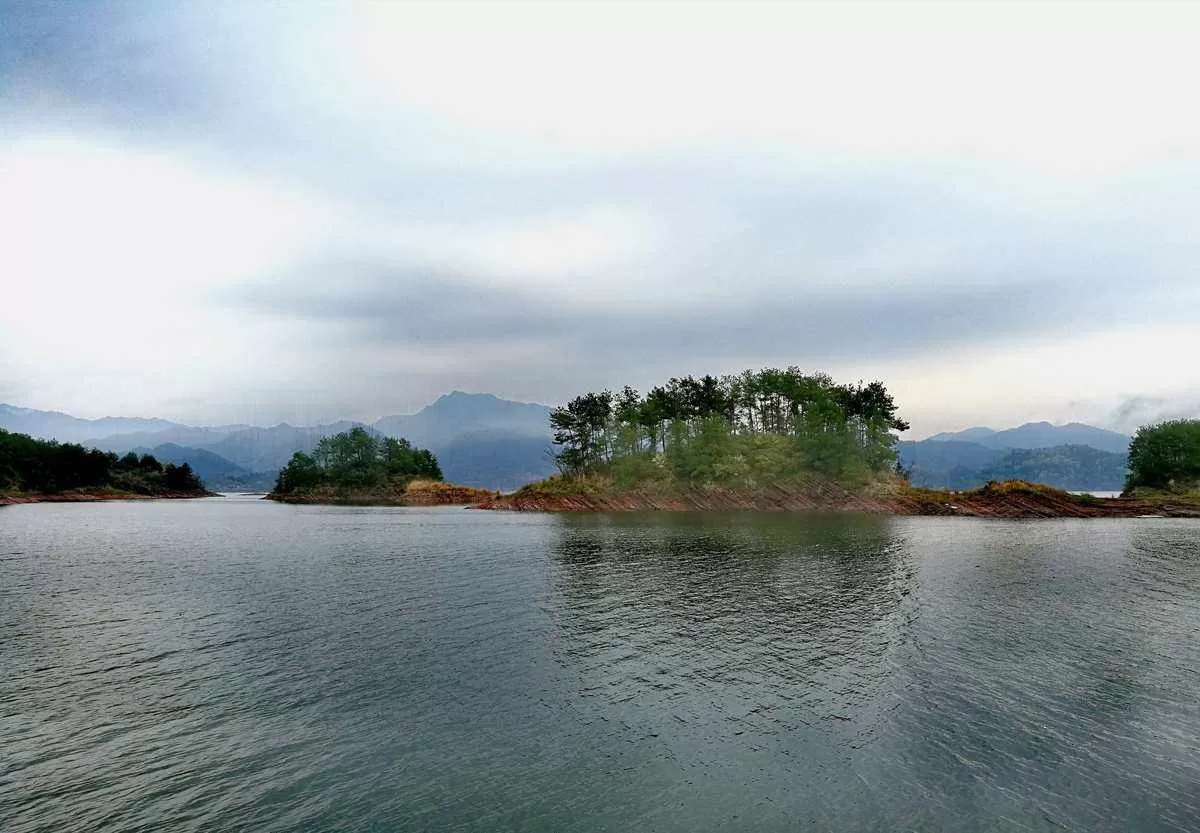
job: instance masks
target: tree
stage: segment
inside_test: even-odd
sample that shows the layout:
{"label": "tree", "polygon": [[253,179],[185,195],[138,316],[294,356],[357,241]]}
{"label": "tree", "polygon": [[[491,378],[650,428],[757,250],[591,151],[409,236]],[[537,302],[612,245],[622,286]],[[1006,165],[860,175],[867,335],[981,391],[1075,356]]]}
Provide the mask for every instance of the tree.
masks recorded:
{"label": "tree", "polygon": [[167,490],[175,492],[185,492],[202,490],[203,486],[200,480],[195,474],[188,463],[185,462],[178,466],[168,462],[163,469],[164,480]]}
{"label": "tree", "polygon": [[1140,486],[1161,489],[1186,490],[1200,484],[1200,420],[1187,420],[1182,419],[1162,422],[1155,425],[1139,428],[1130,445],[1128,489]]}
{"label": "tree", "polygon": [[322,471],[313,457],[303,452],[297,451],[293,455],[286,467],[280,471],[275,486],[275,491],[281,493],[289,493],[312,488],[320,484],[322,477]]}
{"label": "tree", "polygon": [[406,439],[381,437],[357,425],[348,431],[322,438],[311,455],[297,451],[277,477],[275,492],[287,493],[309,490],[324,486],[344,490],[376,489],[407,486],[408,482],[417,477],[441,481],[442,474],[437,458],[429,450],[416,448]]}
{"label": "tree", "polygon": [[873,472],[885,472],[894,465],[896,432],[909,428],[897,415],[896,404],[882,383],[839,385],[825,373],[806,373],[792,366],[717,377],[712,375],[673,377],[662,385],[651,387],[644,398],[629,385],[614,397],[609,391],[584,394],[553,410],[550,419],[555,443],[562,447],[555,459],[565,476],[603,470],[611,471],[623,484],[673,471],[676,477],[689,481],[763,480],[811,471],[846,480],[859,480]]}

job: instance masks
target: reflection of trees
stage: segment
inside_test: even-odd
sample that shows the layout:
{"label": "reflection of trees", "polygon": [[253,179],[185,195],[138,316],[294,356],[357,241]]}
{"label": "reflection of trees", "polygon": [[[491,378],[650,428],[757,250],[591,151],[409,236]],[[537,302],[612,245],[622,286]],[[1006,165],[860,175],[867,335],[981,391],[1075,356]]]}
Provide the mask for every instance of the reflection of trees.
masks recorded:
{"label": "reflection of trees", "polygon": [[884,660],[905,628],[896,626],[912,578],[904,550],[892,534],[892,520],[878,517],[741,514],[674,514],[564,517],[552,547],[555,570],[554,618],[564,637],[565,661],[580,666],[588,691],[613,703],[637,698],[643,706],[655,703],[698,716],[716,705],[731,712],[762,715],[785,706],[792,720],[807,721],[852,709],[873,697],[890,667]]}

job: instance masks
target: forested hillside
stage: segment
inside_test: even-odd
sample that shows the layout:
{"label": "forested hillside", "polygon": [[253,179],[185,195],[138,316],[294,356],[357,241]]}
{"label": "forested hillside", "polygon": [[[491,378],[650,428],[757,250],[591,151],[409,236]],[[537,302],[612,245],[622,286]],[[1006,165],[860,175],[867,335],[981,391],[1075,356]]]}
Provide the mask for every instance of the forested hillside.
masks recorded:
{"label": "forested hillside", "polygon": [[1089,446],[1067,445],[1035,449],[995,449],[973,442],[927,440],[918,442],[900,442],[897,447],[901,465],[915,486],[961,490],[976,488],[990,481],[1025,480],[1068,490],[1118,491],[1123,487],[1127,463],[1126,454],[1103,451]]}
{"label": "forested hillside", "polygon": [[186,463],[180,466],[169,463],[164,464],[151,455],[128,454],[119,458],[115,453],[85,448],[81,445],[42,440],[0,429],[0,492],[39,495],[50,495],[77,490],[111,490],[141,495],[164,495],[172,493],[204,493],[203,483]]}

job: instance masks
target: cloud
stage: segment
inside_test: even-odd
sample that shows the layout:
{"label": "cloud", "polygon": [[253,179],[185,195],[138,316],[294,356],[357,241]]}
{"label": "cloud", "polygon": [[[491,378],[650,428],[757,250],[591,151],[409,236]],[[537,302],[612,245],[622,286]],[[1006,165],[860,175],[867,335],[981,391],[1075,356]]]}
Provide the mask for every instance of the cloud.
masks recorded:
{"label": "cloud", "polygon": [[[158,3],[22,4],[0,13],[0,164],[7,182],[0,209],[19,240],[0,254],[0,269],[24,276],[0,337],[11,384],[44,406],[67,407],[66,395],[102,412],[208,403],[207,420],[331,418],[406,409],[456,385],[551,401],[579,388],[656,381],[664,375],[774,363],[853,368],[891,367],[914,380],[947,355],[1015,354],[1039,344],[1048,365],[1109,333],[1150,354],[1148,327],[1186,331],[1200,298],[1192,267],[1200,255],[1200,120],[1180,106],[1198,61],[1185,42],[1192,11],[1037,10],[873,9],[873,23],[832,7],[559,7],[517,4],[446,11],[437,5]],[[927,411],[955,398],[982,423],[1003,421],[978,363],[940,372],[947,394],[914,385]],[[1052,411],[1080,372],[1064,364],[1056,380],[1010,381],[1011,401]],[[1134,389],[1178,401],[1176,394],[1141,387],[1131,354],[1092,399]],[[221,412],[221,400],[254,402],[254,414]],[[123,314],[146,322],[136,333],[109,323]],[[1177,368],[1181,386],[1200,382],[1193,367]]]}
{"label": "cloud", "polygon": [[1157,396],[1124,395],[1108,421],[1120,430],[1131,432],[1142,426],[1153,424],[1167,420],[1200,418],[1200,396],[1195,391],[1188,395],[1170,398]]}

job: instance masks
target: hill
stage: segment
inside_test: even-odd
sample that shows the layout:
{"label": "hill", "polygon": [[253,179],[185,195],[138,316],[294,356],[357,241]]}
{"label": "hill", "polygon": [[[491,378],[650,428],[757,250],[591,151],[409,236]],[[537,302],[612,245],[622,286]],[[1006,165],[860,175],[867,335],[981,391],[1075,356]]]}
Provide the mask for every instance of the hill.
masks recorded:
{"label": "hill", "polygon": [[1131,439],[1128,435],[1079,423],[1071,423],[1059,426],[1044,421],[1027,423],[1014,428],[998,431],[984,427],[975,427],[956,432],[945,432],[933,435],[927,439],[934,442],[961,441],[974,442],[991,449],[1033,449],[1067,445],[1089,446],[1102,451],[1121,454],[1127,454]]}
{"label": "hill", "polygon": [[922,441],[897,443],[900,464],[909,471],[913,485],[926,488],[973,489],[992,481],[1024,480],[1069,490],[1119,491],[1123,486],[1127,464],[1127,455],[1104,451],[1086,445],[1063,445],[1040,449],[989,448],[979,443],[931,439]]}
{"label": "hill", "polygon": [[553,458],[553,448],[548,438],[510,435],[490,432],[479,432],[460,436],[435,450],[447,481],[490,490],[509,491],[552,475],[557,471]]}
{"label": "hill", "polygon": [[0,403],[0,429],[41,439],[54,439],[66,443],[86,442],[96,437],[121,433],[144,432],[157,432],[180,426],[176,423],[161,419],[136,417],[131,418],[106,417],[98,419],[80,419],[61,412],[39,410]]}
{"label": "hill", "polygon": [[512,437],[542,437],[548,439],[550,435],[549,418],[551,409],[544,405],[503,400],[491,394],[453,391],[413,414],[385,416],[376,421],[372,426],[384,436],[403,437],[416,444],[438,450],[466,436],[484,432]]}
{"label": "hill", "polygon": [[151,448],[140,448],[133,450],[139,454],[149,454],[160,460],[178,465],[187,464],[205,483],[208,488],[217,491],[265,491],[271,488],[274,482],[274,474],[266,472],[253,472],[208,450],[182,446],[172,443],[167,443]]}
{"label": "hill", "polygon": [[199,497],[209,494],[201,481],[187,464],[163,463],[152,456],[131,454],[119,458],[116,454],[74,444],[41,439],[0,429],[0,503],[52,500],[94,500],[136,497]]}

